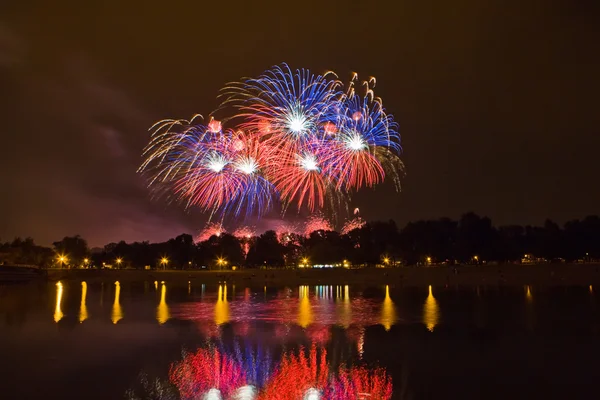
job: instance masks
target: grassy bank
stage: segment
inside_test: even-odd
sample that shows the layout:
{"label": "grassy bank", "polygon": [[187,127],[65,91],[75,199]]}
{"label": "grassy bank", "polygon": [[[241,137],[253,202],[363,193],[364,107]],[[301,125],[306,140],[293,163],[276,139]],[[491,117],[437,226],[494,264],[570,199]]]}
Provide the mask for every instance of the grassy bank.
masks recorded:
{"label": "grassy bank", "polygon": [[47,271],[50,280],[84,280],[90,282],[112,282],[118,280],[122,282],[141,281],[163,281],[173,283],[217,284],[224,282],[235,284],[278,286],[345,284],[356,285],[385,285],[423,286],[430,285],[438,286],[449,285],[474,286],[487,285],[533,285],[550,286],[573,285],[600,285],[600,264],[562,264],[520,265],[504,264],[506,265],[466,266],[453,267],[443,266],[421,267],[409,267],[389,269],[358,269],[354,270],[342,269],[250,270],[234,271],[180,271],[176,270],[158,271],[118,270],[68,270],[54,269]]}

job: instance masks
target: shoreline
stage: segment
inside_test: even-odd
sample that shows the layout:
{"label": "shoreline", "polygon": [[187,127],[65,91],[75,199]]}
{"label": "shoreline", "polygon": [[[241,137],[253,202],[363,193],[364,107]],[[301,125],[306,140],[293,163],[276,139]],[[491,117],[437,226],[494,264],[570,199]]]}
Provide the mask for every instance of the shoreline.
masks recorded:
{"label": "shoreline", "polygon": [[443,286],[447,285],[470,286],[519,286],[528,285],[543,286],[600,285],[600,264],[501,264],[493,265],[432,266],[428,267],[373,268],[361,269],[249,269],[237,271],[158,270],[122,270],[48,269],[48,279],[52,281],[65,280],[84,280],[88,282],[115,282],[164,281],[170,283],[217,284],[221,283],[244,284],[251,286],[346,285],[372,286],[379,285],[404,286]]}

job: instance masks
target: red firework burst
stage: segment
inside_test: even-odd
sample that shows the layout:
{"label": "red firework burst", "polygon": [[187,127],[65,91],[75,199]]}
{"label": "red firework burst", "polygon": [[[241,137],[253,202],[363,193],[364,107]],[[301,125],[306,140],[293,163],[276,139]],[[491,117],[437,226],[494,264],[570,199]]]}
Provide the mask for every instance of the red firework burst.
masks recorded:
{"label": "red firework burst", "polygon": [[322,214],[316,214],[309,217],[305,225],[304,234],[308,237],[312,232],[320,230],[329,231],[333,230],[331,224]]}
{"label": "red firework burst", "polygon": [[208,240],[210,237],[215,236],[219,237],[221,234],[226,232],[221,223],[210,223],[205,226],[205,228],[196,236],[195,241],[197,243],[202,242]]}
{"label": "red firework burst", "polygon": [[341,234],[347,234],[353,230],[362,228],[366,223],[362,218],[358,217],[351,219],[344,224]]}

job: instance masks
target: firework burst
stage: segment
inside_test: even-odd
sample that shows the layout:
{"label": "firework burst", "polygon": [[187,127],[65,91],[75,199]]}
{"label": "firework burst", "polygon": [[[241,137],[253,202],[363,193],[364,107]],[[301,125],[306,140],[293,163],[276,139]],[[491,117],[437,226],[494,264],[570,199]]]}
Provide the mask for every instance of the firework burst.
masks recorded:
{"label": "firework burst", "polygon": [[361,217],[356,217],[344,223],[341,233],[345,235],[354,230],[362,228],[366,223]]}
{"label": "firework burst", "polygon": [[333,231],[332,225],[329,220],[328,220],[321,214],[314,214],[309,217],[306,222],[304,232],[305,236],[309,236],[313,232],[322,230],[325,231]]}
{"label": "firework burst", "polygon": [[221,223],[208,223],[198,234],[195,239],[195,242],[198,243],[208,240],[210,237],[215,236],[219,237],[226,232]]}
{"label": "firework burst", "polygon": [[252,228],[248,226],[242,226],[238,228],[233,232],[233,235],[239,239],[244,240],[246,240],[256,236],[256,231]]}
{"label": "firework burst", "polygon": [[190,120],[165,120],[153,125],[151,139],[144,152],[145,159],[138,171],[147,173],[151,186],[190,207],[199,207],[202,211],[222,216],[262,215],[272,208],[274,202],[281,201],[284,212],[292,203],[299,210],[306,208],[311,212],[344,205],[350,192],[381,183],[390,174],[398,185],[402,164],[398,156],[401,149],[397,126],[392,117],[386,113],[380,98],[374,97],[374,79],[363,82],[364,94],[356,89],[358,82],[355,74],[346,89],[333,72],[319,75],[305,69],[291,70],[285,63],[268,70],[258,77],[227,85],[221,92],[224,99],[219,110],[229,111],[232,116],[219,120],[211,118],[206,125],[199,123],[202,117],[198,115]]}

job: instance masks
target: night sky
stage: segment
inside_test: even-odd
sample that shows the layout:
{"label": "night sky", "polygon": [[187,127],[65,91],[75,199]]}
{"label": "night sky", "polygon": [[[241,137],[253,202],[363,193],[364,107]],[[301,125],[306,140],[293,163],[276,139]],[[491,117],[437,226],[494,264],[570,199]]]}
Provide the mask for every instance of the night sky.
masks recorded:
{"label": "night sky", "polygon": [[120,240],[163,240],[184,232],[195,232],[202,227],[203,215],[151,199],[143,180],[136,172],[151,124],[163,118],[190,118],[195,112],[207,115],[218,105],[217,91],[226,82],[257,74],[280,62],[317,71],[335,70],[345,82],[355,70],[360,77],[377,76],[376,92],[401,126],[406,173],[401,194],[387,184],[355,195],[352,207],[359,206],[364,219],[394,219],[401,225],[411,220],[447,216],[455,218],[467,210],[490,216],[496,224],[541,224],[547,216],[560,222],[600,212],[600,194],[598,152],[600,145],[600,3],[595,0],[440,0],[259,2],[236,2],[74,1],[3,1],[0,7],[0,184],[0,241],[12,240],[14,236],[31,236],[43,245],[67,235],[80,234],[93,246]]}

